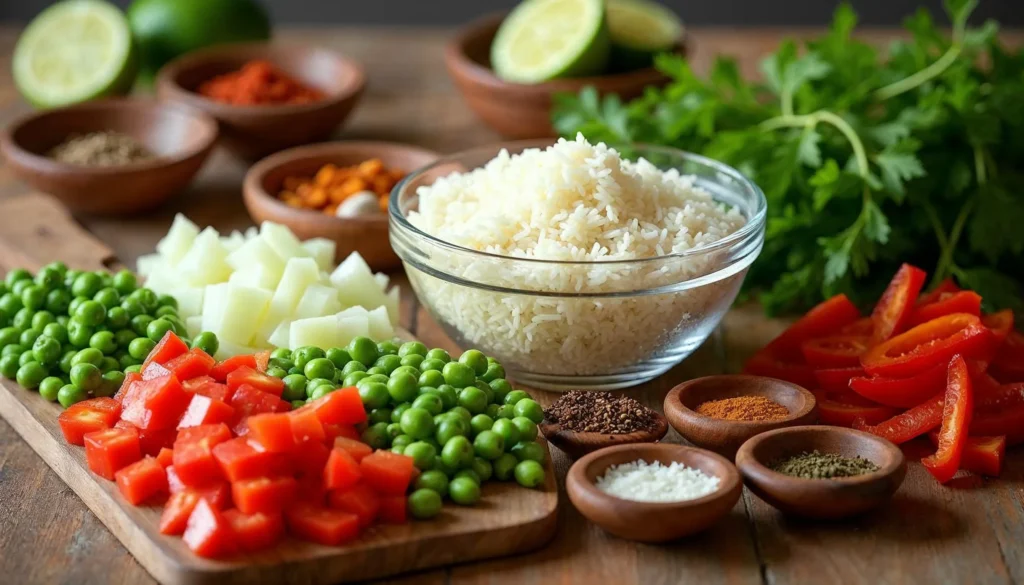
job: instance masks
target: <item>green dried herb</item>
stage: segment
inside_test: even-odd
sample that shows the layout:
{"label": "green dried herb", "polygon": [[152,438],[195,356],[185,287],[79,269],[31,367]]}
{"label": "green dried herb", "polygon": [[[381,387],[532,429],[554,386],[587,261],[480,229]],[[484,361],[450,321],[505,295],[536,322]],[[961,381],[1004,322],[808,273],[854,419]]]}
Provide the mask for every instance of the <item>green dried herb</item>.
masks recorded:
{"label": "green dried herb", "polygon": [[880,468],[869,460],[859,457],[850,458],[830,453],[823,454],[816,450],[811,452],[805,452],[781,461],[773,465],[772,469],[786,475],[808,479],[824,479],[856,476],[876,471]]}

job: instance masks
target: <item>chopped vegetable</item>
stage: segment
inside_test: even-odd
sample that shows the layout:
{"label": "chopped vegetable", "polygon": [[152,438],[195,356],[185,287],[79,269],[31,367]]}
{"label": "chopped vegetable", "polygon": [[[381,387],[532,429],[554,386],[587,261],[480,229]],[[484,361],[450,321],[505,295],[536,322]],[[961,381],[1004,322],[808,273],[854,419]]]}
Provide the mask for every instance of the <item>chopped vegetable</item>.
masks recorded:
{"label": "chopped vegetable", "polygon": [[[388,198],[394,185],[405,176],[405,171],[387,168],[381,160],[374,158],[352,166],[342,167],[332,164],[323,165],[313,176],[289,176],[284,178],[282,190],[276,196],[291,207],[321,211],[328,215],[343,217],[380,214],[387,209]],[[366,198],[368,205],[364,209],[362,204],[353,206],[351,202]]]}
{"label": "chopped vegetable", "polygon": [[960,466],[962,454],[967,437],[974,405],[974,394],[966,362],[959,354],[951,360],[948,370],[948,380],[945,394],[941,429],[938,434],[938,448],[936,453],[923,459],[922,464],[941,484],[951,480]]}

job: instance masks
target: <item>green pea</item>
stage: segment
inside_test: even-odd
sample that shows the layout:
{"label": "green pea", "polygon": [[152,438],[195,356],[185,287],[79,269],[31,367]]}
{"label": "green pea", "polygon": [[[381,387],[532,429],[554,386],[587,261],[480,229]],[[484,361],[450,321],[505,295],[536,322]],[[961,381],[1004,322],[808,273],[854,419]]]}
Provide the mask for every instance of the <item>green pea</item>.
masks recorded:
{"label": "green pea", "polygon": [[503,438],[505,445],[514,445],[520,441],[520,435],[519,428],[510,420],[503,418],[496,420],[491,428],[492,431],[498,434]]}
{"label": "green pea", "polygon": [[487,406],[483,414],[485,414],[494,420],[498,419],[501,406],[492,403]]}
{"label": "green pea", "polygon": [[411,444],[417,440],[409,435],[405,434],[399,434],[393,438],[392,442],[392,446],[397,447],[401,447],[403,448]]}
{"label": "green pea", "polygon": [[8,287],[12,287],[17,282],[21,280],[31,280],[32,276],[30,272],[21,268],[17,268],[8,272],[5,279],[5,283]]}
{"label": "green pea", "polygon": [[59,377],[51,376],[42,380],[38,390],[41,396],[45,399],[52,402],[57,400],[59,391],[63,385],[63,381]]}
{"label": "green pea", "polygon": [[71,349],[64,352],[58,363],[58,369],[65,374],[69,374],[73,365],[73,359],[78,353],[75,349]]}
{"label": "green pea", "polygon": [[444,363],[451,361],[451,357],[447,351],[443,349],[439,348],[435,348],[426,352],[425,357],[427,359],[431,359],[438,360]]}
{"label": "green pea", "polygon": [[76,278],[82,274],[82,270],[72,269],[68,269],[65,274],[64,285],[70,289],[74,282]]}
{"label": "green pea", "polygon": [[88,300],[79,304],[74,315],[79,321],[86,325],[94,327],[102,324],[106,318],[106,308],[100,303],[94,300]]}
{"label": "green pea", "polygon": [[301,375],[287,375],[283,377],[284,387],[282,395],[282,399],[289,401],[302,400],[307,398],[306,390],[307,386],[307,380],[305,376]]}
{"label": "green pea", "polygon": [[159,298],[153,291],[147,288],[140,288],[130,293],[129,298],[134,298],[144,307],[145,311],[150,312],[155,311],[159,304]]}
{"label": "green pea", "polygon": [[19,342],[21,331],[19,328],[11,326],[0,329],[0,346],[5,346]]}
{"label": "green pea", "polygon": [[538,433],[537,424],[525,417],[515,417],[510,419],[520,432],[520,442],[532,442],[536,440]]}
{"label": "green pea", "polygon": [[272,351],[270,355],[271,359],[278,359],[291,360],[292,353],[290,349],[286,348],[277,348]]}
{"label": "green pea", "polygon": [[411,403],[407,402],[403,402],[396,405],[392,410],[391,420],[396,423],[400,422],[400,418],[402,413],[406,410],[411,407]]}
{"label": "green pea", "polygon": [[426,358],[422,361],[418,367],[423,372],[431,371],[435,371],[440,372],[443,368],[446,363],[439,360]]}
{"label": "green pea", "polygon": [[479,487],[481,482],[478,474],[468,467],[457,472],[449,485],[449,494],[453,502],[462,505],[473,505],[479,500],[480,494]]}
{"label": "green pea", "polygon": [[43,289],[49,291],[63,284],[63,274],[55,268],[48,266],[41,269],[36,275],[34,282]]}
{"label": "green pea", "polygon": [[544,449],[538,442],[521,442],[511,448],[509,452],[516,456],[520,461],[531,460],[536,461],[542,464],[546,461],[546,454]]}
{"label": "green pea", "polygon": [[137,299],[127,298],[128,299],[123,299],[120,306],[124,309],[131,319],[145,314],[146,310]]}
{"label": "green pea", "polygon": [[445,443],[441,451],[441,456],[446,465],[458,469],[467,467],[471,465],[474,457],[474,447],[467,437],[459,435],[451,438]]}
{"label": "green pea", "polygon": [[457,388],[465,388],[473,385],[475,381],[475,373],[471,367],[459,362],[450,362],[444,365],[442,372],[445,382]]}
{"label": "green pea", "polygon": [[443,405],[440,397],[435,394],[428,393],[426,394],[422,394],[415,399],[412,404],[412,408],[417,408],[425,410],[431,414],[431,416],[440,414],[443,410]]}
{"label": "green pea", "polygon": [[207,331],[199,333],[194,339],[191,347],[199,349],[211,356],[216,355],[219,350],[219,341],[216,334]]}
{"label": "green pea", "polygon": [[76,318],[69,322],[67,327],[68,333],[68,339],[70,344],[76,347],[83,348],[88,346],[90,339],[94,332],[93,328],[83,323]]}
{"label": "green pea", "polygon": [[130,342],[128,347],[129,355],[138,360],[144,360],[155,347],[155,342],[145,337],[139,337]]}
{"label": "green pea", "polygon": [[446,384],[443,384],[438,387],[436,392],[441,399],[444,410],[448,411],[458,405],[458,390],[451,386]]}
{"label": "green pea", "polygon": [[127,312],[121,306],[115,306],[107,309],[106,323],[111,329],[119,330],[128,326],[130,318]]}
{"label": "green pea", "polygon": [[360,381],[369,376],[364,372],[356,371],[344,377],[342,384],[345,387],[350,387],[357,386]]}
{"label": "green pea", "polygon": [[315,387],[311,389],[307,387],[307,392],[310,400],[317,400],[335,390],[333,387],[325,385],[321,385]]}
{"label": "green pea", "polygon": [[318,378],[333,379],[336,369],[332,361],[326,358],[317,358],[308,361],[304,368],[304,373],[307,378]]}
{"label": "green pea", "polygon": [[424,360],[423,356],[415,354],[410,354],[400,358],[401,359],[400,363],[402,367],[410,367],[418,370],[418,369]]}
{"label": "green pea", "polygon": [[79,402],[86,400],[89,397],[87,391],[72,384],[66,384],[58,392],[57,400],[63,407],[67,408]]}
{"label": "green pea", "polygon": [[496,459],[504,453],[505,446],[503,437],[491,430],[483,430],[476,435],[473,444],[476,455],[485,459],[492,460]]}
{"label": "green pea", "polygon": [[545,472],[541,463],[534,460],[523,460],[516,465],[514,469],[514,476],[519,485],[529,488],[534,488],[543,484],[545,479]]}
{"label": "green pea", "polygon": [[422,342],[416,341],[410,341],[404,343],[398,348],[397,355],[404,357],[410,355],[415,355],[426,356],[428,351],[427,347]]}
{"label": "green pea", "polygon": [[527,392],[520,390],[514,390],[506,394],[504,401],[504,403],[510,405],[514,405],[521,400],[531,398]]}
{"label": "green pea", "polygon": [[20,300],[25,290],[34,284],[32,280],[24,280],[16,282],[10,289],[10,292],[17,296]]}
{"label": "green pea", "polygon": [[478,388],[471,386],[460,391],[458,397],[458,404],[464,408],[472,414],[481,414],[486,408],[488,403],[486,394]]}
{"label": "green pea", "polygon": [[57,364],[61,356],[61,344],[56,340],[47,336],[40,336],[33,344],[32,352],[36,361],[46,366],[52,366]]}
{"label": "green pea", "polygon": [[23,308],[19,299],[10,292],[0,296],[0,310],[6,315],[14,315]]}
{"label": "green pea", "polygon": [[511,384],[506,379],[500,378],[489,381],[489,385],[494,395],[495,402],[504,403],[506,396],[513,390]]}
{"label": "green pea", "polygon": [[118,345],[112,332],[108,331],[99,331],[92,335],[89,342],[89,346],[100,351],[106,355],[112,355],[117,349]]}
{"label": "green pea", "polygon": [[392,438],[392,440],[397,437],[403,435],[400,423],[390,422],[387,427],[388,436]]}
{"label": "green pea", "polygon": [[346,349],[353,360],[360,362],[368,367],[372,365],[378,358],[380,354],[376,343],[372,340],[366,337],[356,337],[350,341]]}
{"label": "green pea", "polygon": [[481,376],[487,371],[488,363],[486,356],[478,350],[470,349],[463,353],[459,358],[459,362],[471,368],[474,372],[474,376]]}
{"label": "green pea", "polygon": [[130,346],[131,342],[138,338],[134,331],[130,329],[122,329],[115,332],[114,335],[114,339],[116,346],[128,354],[128,349]]}
{"label": "green pea", "polygon": [[124,269],[116,273],[112,278],[112,284],[114,289],[123,295],[127,295],[133,292],[137,287],[137,280],[135,274],[128,270]]}
{"label": "green pea", "polygon": [[379,375],[387,377],[387,372],[384,368],[375,366],[370,368],[365,372],[369,375]]}
{"label": "green pea", "polygon": [[449,409],[448,414],[459,415],[464,421],[468,426],[473,415],[465,407],[457,406]]}
{"label": "green pea", "polygon": [[37,329],[31,328],[23,331],[19,339],[20,344],[28,347],[32,346],[37,339],[42,335],[42,329]]}
{"label": "green pea", "polygon": [[485,414],[476,414],[470,421],[470,427],[474,435],[477,435],[492,428],[494,423],[493,419]]}
{"label": "green pea", "polygon": [[379,422],[390,423],[391,413],[391,409],[385,407],[383,408],[378,408],[371,411],[368,416],[368,420],[369,424],[375,424]]}
{"label": "green pea", "polygon": [[365,407],[368,409],[380,408],[388,404],[389,397],[387,386],[378,382],[370,382],[370,383],[359,385],[359,393]]}
{"label": "green pea", "polygon": [[19,366],[23,366],[28,363],[33,362],[38,363],[32,350],[27,350],[19,356]]}
{"label": "green pea", "polygon": [[323,350],[317,347],[309,346],[298,348],[293,354],[293,360],[292,360],[296,367],[303,369],[310,362],[317,359],[325,358],[326,354]]}
{"label": "green pea", "polygon": [[412,458],[415,466],[421,470],[428,470],[432,468],[434,459],[437,454],[435,447],[428,443],[423,441],[417,441],[405,447],[403,454]]}
{"label": "green pea", "polygon": [[[148,326],[153,322],[153,318],[145,314],[141,314],[133,317],[130,321],[131,328],[141,337],[147,337]],[[130,314],[132,314],[130,310],[126,309]]]}
{"label": "green pea", "polygon": [[18,384],[27,389],[36,389],[47,376],[49,371],[41,364],[35,361],[31,361],[22,365],[17,369],[15,377]]}
{"label": "green pea", "polygon": [[493,461],[492,465],[495,478],[501,481],[508,481],[514,478],[514,470],[520,461],[515,456],[510,453],[505,453]]}
{"label": "green pea", "polygon": [[374,362],[374,366],[382,369],[389,375],[401,365],[401,359],[396,355],[388,354],[386,355],[382,355]]}
{"label": "green pea", "polygon": [[387,448],[389,441],[389,437],[387,433],[387,423],[377,423],[366,428],[361,435],[361,441],[376,449],[382,449]]}
{"label": "green pea", "polygon": [[124,355],[118,358],[119,363],[122,369],[126,371],[128,367],[135,365],[141,365],[142,362],[125,353]]}
{"label": "green pea", "polygon": [[119,305],[120,301],[120,297],[117,291],[113,288],[103,288],[94,295],[93,300],[103,305],[104,309],[108,310]]}
{"label": "green pea", "polygon": [[171,295],[163,294],[157,297],[157,308],[169,307],[177,310],[179,306],[177,299]]}
{"label": "green pea", "polygon": [[22,304],[26,307],[35,311],[43,308],[46,302],[47,291],[41,287],[32,285],[25,288],[21,295]]}
{"label": "green pea", "polygon": [[418,489],[409,495],[407,502],[407,508],[410,515],[417,519],[424,520],[433,518],[439,514],[442,508],[442,499],[439,493],[430,489]]}
{"label": "green pea", "polygon": [[12,326],[17,328],[21,331],[32,328],[32,320],[35,314],[30,308],[22,308],[15,313],[12,319],[11,324]]}
{"label": "green pea", "polygon": [[70,380],[73,385],[86,391],[91,391],[99,386],[102,380],[102,374],[99,367],[91,363],[80,363],[73,366],[70,373]]}
{"label": "green pea", "polygon": [[77,277],[73,283],[71,289],[72,294],[77,297],[81,297],[92,298],[100,289],[102,285],[100,278],[96,274],[89,272],[84,272]]}
{"label": "green pea", "polygon": [[401,415],[400,422],[403,432],[417,439],[422,439],[432,436],[435,431],[435,427],[432,415],[427,411],[421,408],[412,407],[405,410]]}
{"label": "green pea", "polygon": [[409,402],[415,399],[418,393],[417,380],[406,372],[395,372],[390,378],[387,383],[387,389],[390,396],[396,403]]}
{"label": "green pea", "polygon": [[359,361],[354,360],[347,363],[342,369],[342,375],[347,376],[356,372],[366,372],[367,367]]}
{"label": "green pea", "polygon": [[50,323],[44,326],[42,332],[42,336],[50,338],[62,344],[68,342],[68,335],[66,327],[63,326],[55,322],[54,323]]}
{"label": "green pea", "polygon": [[20,340],[19,343],[11,344],[4,347],[0,352],[0,356],[5,356],[12,355],[16,357],[20,356],[28,348],[20,343]]}
{"label": "green pea", "polygon": [[34,314],[31,320],[31,328],[43,329],[48,325],[56,322],[56,319],[54,315],[48,311],[42,310]]}
{"label": "green pea", "polygon": [[141,373],[142,365],[140,364],[134,364],[125,367],[125,374],[132,373]]}
{"label": "green pea", "polygon": [[177,311],[174,307],[168,306],[161,306],[155,311],[154,315],[157,317],[177,317]]}
{"label": "green pea", "polygon": [[13,355],[8,355],[0,357],[0,375],[8,379],[15,379],[19,368],[20,368],[19,360],[19,356]]}
{"label": "green pea", "polygon": [[531,399],[523,399],[514,404],[514,410],[516,417],[525,417],[538,425],[543,420],[544,416],[543,408],[535,401]]}
{"label": "green pea", "polygon": [[461,417],[456,416],[448,418],[442,420],[436,427],[435,439],[442,445],[446,445],[448,441],[457,436],[466,436],[468,433],[468,426]]}
{"label": "green pea", "polygon": [[447,496],[449,481],[447,476],[443,471],[432,468],[420,474],[414,485],[417,490],[422,489],[427,489],[433,491],[443,498]]}
{"label": "green pea", "polygon": [[340,370],[345,367],[348,363],[352,362],[352,358],[346,350],[341,348],[330,348],[325,352],[325,357],[333,363],[336,368]]}
{"label": "green pea", "polygon": [[[101,383],[97,388],[93,390],[93,395],[97,397],[109,397],[114,395],[120,388],[123,383],[125,376],[123,372],[115,370],[110,370],[103,373]],[[113,358],[104,358],[108,360]]]}
{"label": "green pea", "polygon": [[146,328],[146,337],[155,342],[159,342],[167,333],[173,329],[173,324],[167,318],[158,318],[149,323]]}
{"label": "green pea", "polygon": [[46,299],[45,308],[56,315],[65,314],[68,310],[71,299],[70,293],[64,289],[56,289],[49,292]]}
{"label": "green pea", "polygon": [[491,479],[493,472],[493,467],[491,462],[481,457],[475,457],[471,467],[471,470],[480,478],[481,482],[485,482]]}
{"label": "green pea", "polygon": [[397,344],[390,340],[380,341],[377,345],[378,352],[381,356],[386,355],[397,355],[399,348]]}

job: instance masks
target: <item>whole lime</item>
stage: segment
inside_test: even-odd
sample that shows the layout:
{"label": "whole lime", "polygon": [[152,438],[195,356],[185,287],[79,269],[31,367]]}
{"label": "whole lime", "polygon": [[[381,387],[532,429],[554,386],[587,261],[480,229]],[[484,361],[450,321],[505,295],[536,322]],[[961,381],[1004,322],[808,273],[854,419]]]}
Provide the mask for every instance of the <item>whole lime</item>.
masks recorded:
{"label": "whole lime", "polygon": [[216,44],[248,41],[265,40],[270,37],[270,22],[266,11],[254,0],[134,0],[127,12],[129,23],[140,50],[142,78],[151,80],[159,68],[172,59],[191,51]]}

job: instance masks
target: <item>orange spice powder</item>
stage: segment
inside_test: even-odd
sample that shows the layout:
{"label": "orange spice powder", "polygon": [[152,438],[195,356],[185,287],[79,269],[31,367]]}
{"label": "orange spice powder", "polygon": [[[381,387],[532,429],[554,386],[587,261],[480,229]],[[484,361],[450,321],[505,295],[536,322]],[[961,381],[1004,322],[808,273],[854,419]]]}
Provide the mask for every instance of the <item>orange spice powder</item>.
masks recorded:
{"label": "orange spice powder", "polygon": [[702,415],[720,419],[742,421],[768,421],[779,420],[788,416],[790,412],[784,406],[764,396],[740,396],[724,399],[704,402],[698,405],[696,412]]}
{"label": "orange spice powder", "polygon": [[198,91],[203,96],[221,102],[234,105],[273,105],[310,103],[323,99],[324,95],[320,90],[307,86],[277,68],[266,60],[254,60],[245,64],[240,70],[215,77],[201,84]]}

